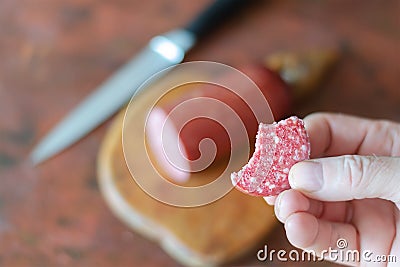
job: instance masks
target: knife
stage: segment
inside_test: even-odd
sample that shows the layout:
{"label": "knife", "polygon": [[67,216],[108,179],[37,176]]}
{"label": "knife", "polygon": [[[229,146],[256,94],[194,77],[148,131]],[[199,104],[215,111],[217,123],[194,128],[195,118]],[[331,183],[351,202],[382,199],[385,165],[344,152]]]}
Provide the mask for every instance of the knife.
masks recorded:
{"label": "knife", "polygon": [[246,4],[253,1],[243,0],[216,0],[196,17],[193,21],[183,28],[173,30],[164,34],[153,37],[145,48],[123,66],[104,82],[57,125],[42,140],[33,150],[30,156],[31,160],[34,164],[38,164],[50,158],[77,141],[90,132],[119,110],[123,105],[127,103],[143,82],[156,73],[183,61],[186,52],[192,48],[197,41],[224,21],[231,15],[242,8]]}

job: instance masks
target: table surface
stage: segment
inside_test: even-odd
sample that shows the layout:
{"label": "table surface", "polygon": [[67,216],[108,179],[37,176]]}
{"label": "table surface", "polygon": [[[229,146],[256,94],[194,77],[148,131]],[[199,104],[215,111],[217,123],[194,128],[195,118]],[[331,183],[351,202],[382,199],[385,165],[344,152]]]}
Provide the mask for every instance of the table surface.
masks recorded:
{"label": "table surface", "polygon": [[[179,266],[155,244],[132,232],[112,215],[99,192],[96,176],[96,158],[98,150],[110,120],[78,143],[56,157],[37,167],[32,167],[27,158],[34,145],[69,111],[97,85],[143,47],[152,35],[183,25],[210,1],[160,0],[155,1],[123,0],[71,0],[67,1],[33,0],[18,1],[2,0],[0,6],[0,266]],[[202,40],[187,56],[187,60],[211,60],[235,66],[248,61],[259,60],[271,53],[282,50],[302,50],[314,47],[339,46],[343,53],[340,61],[318,92],[295,106],[296,115],[302,116],[315,111],[332,111],[400,121],[400,52],[400,0],[360,0],[282,1],[257,1],[259,2]],[[289,247],[281,225],[265,242],[273,248]],[[236,265],[257,264],[254,254],[240,261]],[[269,264],[281,266],[285,263],[274,262]]]}

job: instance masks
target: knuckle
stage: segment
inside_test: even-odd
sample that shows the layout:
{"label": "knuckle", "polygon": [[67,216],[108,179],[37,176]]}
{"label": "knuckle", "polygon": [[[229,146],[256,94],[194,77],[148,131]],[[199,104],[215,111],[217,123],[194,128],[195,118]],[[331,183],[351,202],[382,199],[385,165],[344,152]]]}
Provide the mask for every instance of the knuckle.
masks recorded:
{"label": "knuckle", "polygon": [[388,131],[388,138],[387,138],[389,146],[390,156],[400,156],[400,128],[397,124],[396,127],[392,125],[394,127],[390,127]]}
{"label": "knuckle", "polygon": [[342,164],[344,173],[343,175],[348,179],[344,179],[346,180],[350,189],[354,196],[357,197],[358,193],[361,190],[367,189],[369,182],[367,181],[370,174],[372,161],[367,157],[363,157],[355,155],[347,155],[342,157]]}
{"label": "knuckle", "polygon": [[381,133],[377,135],[385,137],[377,141],[381,144],[382,151],[385,151],[384,154],[390,156],[400,156],[400,125],[391,121],[383,120],[379,120],[375,125],[375,131],[379,133]]}

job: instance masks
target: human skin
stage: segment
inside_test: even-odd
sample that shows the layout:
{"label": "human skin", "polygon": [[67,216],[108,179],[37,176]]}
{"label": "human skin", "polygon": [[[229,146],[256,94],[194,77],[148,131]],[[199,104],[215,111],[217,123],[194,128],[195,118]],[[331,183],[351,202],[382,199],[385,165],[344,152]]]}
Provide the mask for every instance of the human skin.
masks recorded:
{"label": "human skin", "polygon": [[[293,166],[289,173],[289,181],[292,189],[283,192],[276,197],[266,197],[267,204],[275,205],[275,215],[284,225],[289,242],[296,247],[306,250],[312,250],[319,253],[330,248],[337,249],[337,239],[343,239],[347,240],[347,246],[342,250],[358,250],[361,256],[359,261],[350,261],[346,259],[329,259],[336,260],[345,265],[358,266],[396,266],[396,262],[372,262],[382,255],[393,255],[400,263],[400,216],[399,212],[400,198],[400,124],[383,120],[371,120],[346,115],[326,113],[315,113],[304,118],[306,128],[310,138],[311,148],[311,160],[298,163]],[[362,257],[365,251],[373,252],[367,257]]]}

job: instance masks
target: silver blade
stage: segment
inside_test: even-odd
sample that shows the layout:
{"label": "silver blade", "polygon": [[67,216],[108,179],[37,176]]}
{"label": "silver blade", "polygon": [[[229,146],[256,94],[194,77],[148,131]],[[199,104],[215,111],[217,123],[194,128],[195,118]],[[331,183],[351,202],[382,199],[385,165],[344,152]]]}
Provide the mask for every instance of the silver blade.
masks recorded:
{"label": "silver blade", "polygon": [[153,38],[144,50],[115,73],[101,85],[49,133],[36,147],[31,154],[31,159],[34,164],[38,164],[56,154],[75,142],[95,128],[107,119],[127,103],[143,82],[156,73],[166,68],[181,62],[183,60],[185,52],[191,48],[196,40],[190,32],[183,30],[176,30]]}

